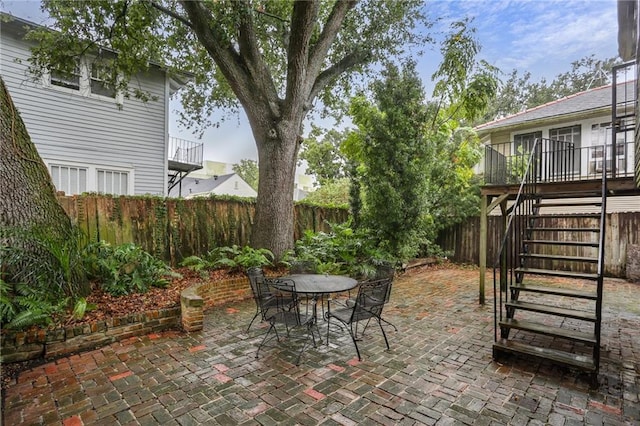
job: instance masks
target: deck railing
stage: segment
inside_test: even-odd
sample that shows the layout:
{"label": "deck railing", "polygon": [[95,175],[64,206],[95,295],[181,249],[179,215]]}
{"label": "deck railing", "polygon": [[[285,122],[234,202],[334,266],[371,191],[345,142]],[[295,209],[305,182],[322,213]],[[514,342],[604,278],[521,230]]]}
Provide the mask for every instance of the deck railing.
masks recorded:
{"label": "deck railing", "polygon": [[203,143],[190,141],[173,137],[169,137],[168,154],[168,160],[178,163],[197,166],[201,167],[203,160]]}
{"label": "deck railing", "polygon": [[[632,137],[619,140],[615,147],[611,144],[580,147],[570,142],[547,139],[541,139],[538,151],[533,159],[532,170],[538,183],[551,182],[562,182],[600,179],[605,169],[609,178],[618,177],[629,177],[634,175],[634,155],[635,145]],[[524,175],[524,170],[531,153],[525,149],[517,149],[514,142],[488,145],[485,148],[484,167],[484,177],[485,185],[520,184]]]}

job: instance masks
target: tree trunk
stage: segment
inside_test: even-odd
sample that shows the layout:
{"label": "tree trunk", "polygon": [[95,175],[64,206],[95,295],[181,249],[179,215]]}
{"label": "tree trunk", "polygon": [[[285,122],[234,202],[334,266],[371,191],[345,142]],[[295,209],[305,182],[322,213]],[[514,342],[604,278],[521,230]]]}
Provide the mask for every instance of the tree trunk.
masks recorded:
{"label": "tree trunk", "polygon": [[[7,243],[6,232],[21,230],[26,231],[36,228],[41,232],[45,232],[53,238],[66,238],[70,235],[71,223],[70,219],[56,198],[55,189],[46,166],[41,159],[11,98],[2,78],[0,76],[0,103],[1,111],[0,122],[1,126],[0,137],[0,231],[1,243]],[[15,244],[13,239],[8,243]]]}
{"label": "tree trunk", "polygon": [[298,150],[298,137],[299,124],[281,121],[271,128],[267,128],[250,119],[257,144],[259,163],[259,185],[256,208],[256,213],[251,238],[251,245],[255,248],[267,248],[272,251],[276,259],[280,259],[285,251],[293,248],[295,223],[293,204],[293,195],[295,172]]}

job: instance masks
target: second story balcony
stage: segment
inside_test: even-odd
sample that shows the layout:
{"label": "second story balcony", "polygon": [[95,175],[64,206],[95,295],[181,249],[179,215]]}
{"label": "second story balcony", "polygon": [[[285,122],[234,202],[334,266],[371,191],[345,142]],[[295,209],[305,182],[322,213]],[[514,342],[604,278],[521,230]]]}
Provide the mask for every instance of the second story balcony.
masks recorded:
{"label": "second story balcony", "polygon": [[570,142],[548,139],[541,139],[533,156],[525,144],[513,142],[489,145],[485,146],[484,169],[484,185],[516,185],[520,183],[530,158],[531,158],[536,181],[540,183],[555,183],[591,180],[600,180],[604,171],[608,178],[631,178],[634,174],[634,160],[635,144],[633,138],[623,138],[615,144],[598,145],[582,147]]}
{"label": "second story balcony", "polygon": [[203,143],[190,141],[173,137],[170,137],[168,147],[168,170],[176,172],[190,172],[201,169],[203,166]]}

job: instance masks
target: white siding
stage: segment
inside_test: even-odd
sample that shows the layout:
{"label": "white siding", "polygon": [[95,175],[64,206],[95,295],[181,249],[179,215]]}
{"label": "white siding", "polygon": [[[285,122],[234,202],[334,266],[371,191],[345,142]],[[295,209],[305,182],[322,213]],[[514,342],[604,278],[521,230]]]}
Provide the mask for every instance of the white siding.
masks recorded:
{"label": "white siding", "polygon": [[152,194],[163,195],[166,187],[166,156],[165,149],[167,112],[166,107],[166,77],[159,69],[152,69],[148,74],[136,76],[131,82],[159,99],[145,103],[134,99],[124,99],[121,111],[113,99],[82,96],[78,93],[71,93],[33,81],[27,73],[29,51],[26,43],[3,29],[0,46],[0,73],[42,158],[49,163],[62,163],[85,164],[104,169],[123,169],[132,171],[133,189],[134,194]]}
{"label": "white siding", "polygon": [[[606,201],[607,205],[607,213],[612,213],[635,212],[640,211],[640,196],[636,195],[630,195],[626,196],[608,196]],[[566,214],[589,213],[600,213],[602,208],[595,206],[585,206],[559,207],[547,206],[540,209],[540,214]],[[598,202],[602,199],[598,197],[587,197],[585,198],[571,198],[559,200],[545,200],[544,203],[549,205],[553,203],[591,202]],[[501,215],[501,208],[496,208],[490,212],[491,216]],[[510,207],[513,205],[513,201],[509,201],[507,205]]]}

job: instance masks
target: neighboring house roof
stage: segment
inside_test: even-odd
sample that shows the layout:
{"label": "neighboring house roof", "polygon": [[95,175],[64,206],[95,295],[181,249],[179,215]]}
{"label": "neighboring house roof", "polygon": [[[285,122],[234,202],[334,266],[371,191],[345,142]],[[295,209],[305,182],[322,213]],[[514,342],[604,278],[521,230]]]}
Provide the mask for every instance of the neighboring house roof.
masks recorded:
{"label": "neighboring house roof", "polygon": [[[243,182],[250,188],[250,187],[240,176],[235,173],[230,174],[216,176],[209,178],[201,178],[185,177],[181,183],[181,196],[186,198],[191,196],[200,195],[205,195],[217,193],[215,190],[234,177]],[[169,193],[169,197],[178,197],[180,192],[180,185],[176,185]]]}
{"label": "neighboring house roof", "polygon": [[[488,133],[493,130],[515,127],[551,120],[567,120],[574,116],[582,116],[591,113],[605,113],[610,111],[612,100],[612,85],[607,85],[571,95],[512,115],[479,125],[475,129],[480,134]],[[619,86],[625,86],[617,92],[623,95],[628,94],[627,99],[633,99],[634,81],[630,81],[625,83],[620,83]]]}

